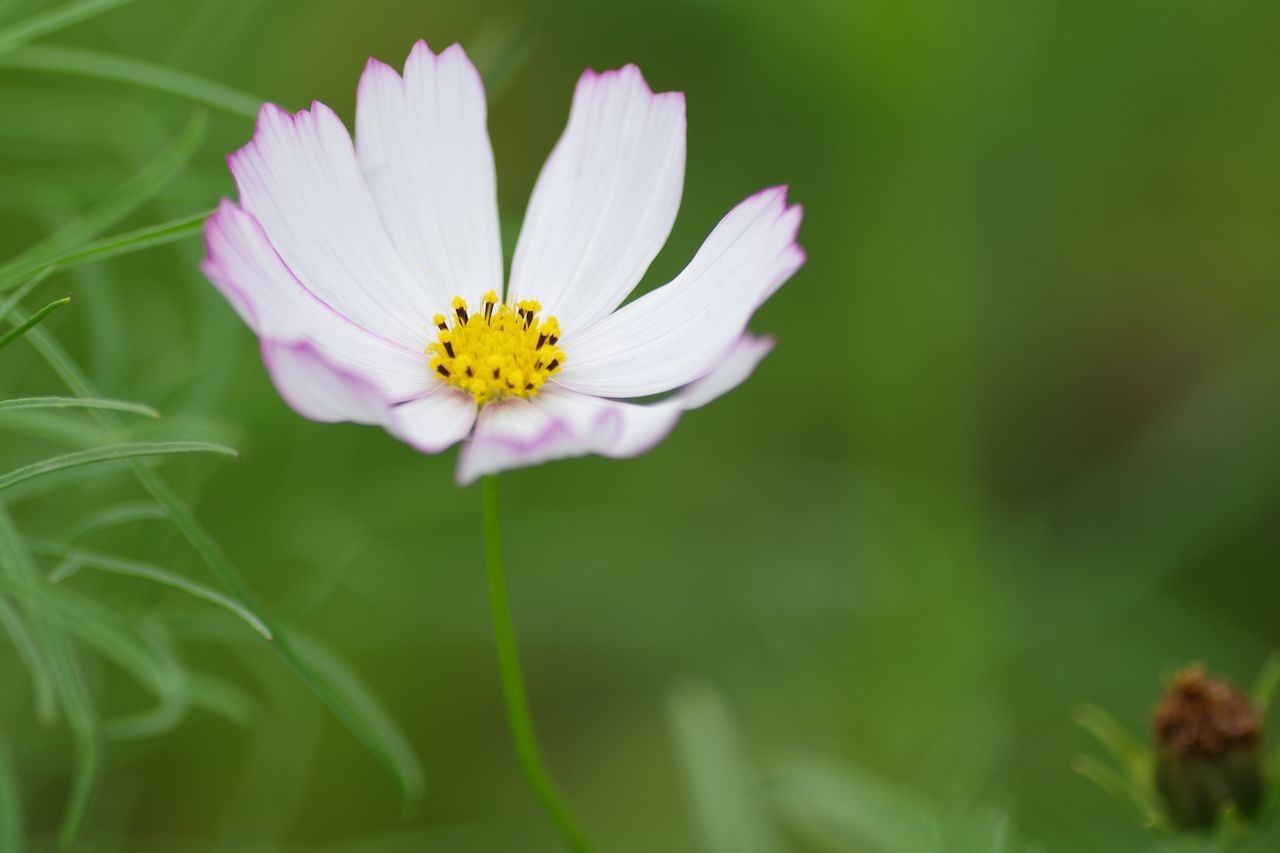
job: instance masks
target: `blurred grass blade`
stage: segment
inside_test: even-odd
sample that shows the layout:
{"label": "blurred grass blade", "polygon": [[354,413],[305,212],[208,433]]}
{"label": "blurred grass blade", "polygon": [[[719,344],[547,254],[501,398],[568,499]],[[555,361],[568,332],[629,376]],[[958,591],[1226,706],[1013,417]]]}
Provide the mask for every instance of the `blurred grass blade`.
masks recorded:
{"label": "blurred grass blade", "polygon": [[112,506],[105,507],[86,516],[68,530],[65,535],[66,540],[79,539],[122,524],[146,520],[164,520],[167,516],[162,507],[153,503],[125,503]]}
{"label": "blurred grass blade", "polygon": [[200,111],[193,115],[186,126],[169,145],[107,198],[56,232],[30,248],[0,269],[0,291],[7,289],[26,276],[36,272],[59,256],[79,246],[114,224],[153,197],[182,170],[203,139],[208,124],[207,115]]}
{"label": "blurred grass blade", "polygon": [[215,211],[206,210],[162,223],[94,241],[67,252],[49,262],[58,270],[70,269],[94,262],[164,244],[200,234],[205,220]]}
{"label": "blurred grass blade", "polygon": [[2,728],[0,728],[0,853],[21,853],[25,850],[22,800],[18,777],[11,753]]}
{"label": "blurred grass blade", "polygon": [[1265,718],[1272,702],[1276,691],[1280,684],[1280,651],[1270,656],[1259,673],[1251,691],[1251,695],[1261,717]]}
{"label": "blurred grass blade", "polygon": [[32,680],[37,719],[43,725],[52,725],[57,719],[57,710],[52,685],[47,668],[21,615],[7,600],[0,598],[0,623],[9,635]]}
{"label": "blurred grass blade", "polygon": [[414,752],[406,737],[377,698],[342,661],[323,646],[298,632],[293,632],[292,637],[295,652],[308,671],[318,674],[338,695],[376,739],[392,763],[391,767],[405,792],[407,801],[411,803],[420,796],[423,786],[422,770]]}
{"label": "blurred grass blade", "polygon": [[272,633],[258,616],[246,607],[222,594],[205,586],[163,569],[144,563],[86,549],[65,546],[55,543],[48,543],[36,548],[37,552],[69,561],[83,568],[91,568],[106,572],[145,579],[177,589],[226,609],[243,621],[269,641],[273,639]]}
{"label": "blurred grass blade", "polygon": [[[131,473],[165,510],[169,518],[226,589],[245,606],[260,614],[276,639],[272,646],[295,674],[329,710],[389,772],[400,787],[406,811],[420,798],[423,786],[421,769],[403,737],[399,736],[375,697],[352,677],[335,682],[330,679],[342,672],[341,667],[331,667],[328,673],[319,672],[313,662],[293,645],[291,634],[278,626],[261,605],[250,587],[186,504],[159,475],[136,459],[128,459]],[[93,385],[57,341],[38,327],[30,336],[33,346],[76,396],[99,397]],[[91,410],[93,415],[109,434],[119,430],[113,413]]]}
{"label": "blurred grass blade", "polygon": [[0,290],[29,273],[36,273],[36,279],[23,286],[0,310],[0,318],[33,287],[52,272],[78,268],[92,263],[170,243],[201,234],[204,222],[214,211],[207,210],[151,226],[89,242],[46,261],[15,262],[0,271]]}
{"label": "blurred grass blade", "polygon": [[[73,848],[95,792],[101,764],[101,745],[94,708],[78,662],[67,638],[50,619],[48,609],[30,600],[26,608],[37,640],[48,663],[55,690],[71,731],[76,755],[76,766],[58,837],[58,848],[66,852]],[[22,587],[35,588],[41,581],[32,559],[5,509],[0,505],[0,565],[9,581]]]}
{"label": "blurred grass blade", "polygon": [[8,52],[21,45],[40,37],[88,19],[105,12],[133,1],[131,0],[79,0],[50,10],[44,11],[0,29],[0,53]]}
{"label": "blurred grass blade", "polygon": [[37,311],[26,320],[4,335],[0,337],[0,350],[21,337],[41,322],[54,311],[70,302],[72,298],[68,296],[50,303]]}
{"label": "blurred grass blade", "polygon": [[70,397],[34,397],[0,400],[0,412],[29,410],[34,409],[55,409],[78,408],[109,410],[130,413],[153,418],[159,418],[159,413],[151,407],[143,404],[107,399],[97,399]]}
{"label": "blurred grass blade", "polygon": [[263,100],[197,76],[133,58],[69,47],[25,46],[0,55],[0,67],[69,74],[122,83],[182,97],[232,114],[254,119]]}
{"label": "blurred grass blade", "polygon": [[753,772],[742,751],[731,715],[721,695],[712,686],[691,684],[675,688],[668,698],[668,709],[688,790],[702,835],[707,853],[777,853],[782,849],[763,803],[759,801],[752,783]]}
{"label": "blurred grass blade", "polygon": [[1078,708],[1074,717],[1077,724],[1086,730],[1116,758],[1130,778],[1137,780],[1149,780],[1151,769],[1151,758],[1148,750],[1141,745],[1117,720],[1104,710],[1093,705],[1085,704]]}
{"label": "blurred grass blade", "polygon": [[234,457],[238,455],[232,448],[205,442],[181,441],[163,442],[141,442],[103,446],[50,458],[0,475],[0,491],[28,479],[60,470],[122,459],[192,453],[208,453]]}
{"label": "blurred grass blade", "polygon": [[[0,322],[4,319],[21,301],[53,271],[51,267],[46,267],[38,271],[24,283],[0,305]],[[23,277],[18,274],[17,279]]]}
{"label": "blurred grass blade", "polygon": [[1091,781],[1109,795],[1134,807],[1139,813],[1144,823],[1149,826],[1155,826],[1163,819],[1145,787],[1136,783],[1132,778],[1091,756],[1081,755],[1073,761],[1072,768],[1078,773]]}

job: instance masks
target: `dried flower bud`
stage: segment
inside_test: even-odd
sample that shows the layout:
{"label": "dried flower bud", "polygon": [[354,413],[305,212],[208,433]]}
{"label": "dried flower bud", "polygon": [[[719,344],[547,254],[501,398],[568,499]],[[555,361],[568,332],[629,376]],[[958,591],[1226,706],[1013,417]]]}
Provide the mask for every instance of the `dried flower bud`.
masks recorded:
{"label": "dried flower bud", "polygon": [[1231,682],[1208,676],[1202,665],[1194,665],[1177,674],[1152,718],[1156,744],[1155,783],[1175,824],[1190,827],[1211,826],[1225,808],[1233,807],[1244,815],[1253,814],[1261,803],[1264,785],[1261,743],[1262,735],[1260,714],[1248,698]]}

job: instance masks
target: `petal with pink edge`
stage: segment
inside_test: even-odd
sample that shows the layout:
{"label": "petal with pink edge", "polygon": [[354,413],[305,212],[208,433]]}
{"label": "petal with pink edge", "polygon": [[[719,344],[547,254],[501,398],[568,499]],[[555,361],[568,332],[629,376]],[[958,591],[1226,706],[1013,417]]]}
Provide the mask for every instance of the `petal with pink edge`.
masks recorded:
{"label": "petal with pink edge", "polygon": [[359,163],[391,240],[408,266],[424,274],[430,299],[438,311],[446,312],[452,296],[461,295],[475,304],[486,290],[502,291],[502,260],[493,155],[487,131],[485,91],[479,75],[459,44],[434,55],[424,41],[416,42],[405,65],[403,78],[391,67],[371,58],[360,81],[357,100],[356,149]]}
{"label": "petal with pink edge", "polygon": [[611,312],[634,288],[669,235],[680,203],[685,165],[685,105],[682,93],[653,94],[635,65],[599,74],[588,70],[577,84],[568,125],[537,180],[514,255],[509,296],[538,300],[569,335]]}
{"label": "petal with pink edge", "polygon": [[556,381],[565,388],[605,397],[626,398],[661,393],[689,383],[710,372],[738,338],[755,310],[803,264],[806,256],[794,240],[803,214],[798,206],[787,206],[785,187],[760,192],[738,205],[720,222],[682,273],[674,281],[649,293],[576,334],[566,334],[561,344],[568,358]]}
{"label": "petal with pink edge", "polygon": [[297,279],[323,302],[366,329],[414,350],[425,347],[430,317],[441,307],[429,297],[423,270],[412,271],[401,258],[386,231],[357,161],[350,135],[338,117],[325,105],[318,103],[292,116],[271,103],[262,106],[252,142],[228,158],[243,208],[259,222],[277,253]]}
{"label": "petal with pink edge", "polygon": [[437,453],[465,438],[476,421],[477,406],[469,394],[438,383],[437,389],[422,397],[395,407],[387,428],[391,433],[423,453]]}
{"label": "petal with pink edge", "polygon": [[391,342],[360,327],[333,310],[300,284],[278,256],[255,218],[225,199],[204,225],[206,255],[201,268],[258,336],[280,343],[307,342],[339,369],[362,377],[390,400],[414,398],[436,384],[430,375],[424,354]]}
{"label": "petal with pink edge", "polygon": [[652,449],[668,435],[684,412],[704,405],[742,383],[774,345],[772,339],[743,335],[722,357],[713,371],[667,400],[651,404],[637,404],[591,396],[552,385],[531,401],[513,399],[486,406],[480,413],[473,438],[463,447],[456,479],[464,486],[481,476],[549,461],[594,453],[613,458],[633,457]]}

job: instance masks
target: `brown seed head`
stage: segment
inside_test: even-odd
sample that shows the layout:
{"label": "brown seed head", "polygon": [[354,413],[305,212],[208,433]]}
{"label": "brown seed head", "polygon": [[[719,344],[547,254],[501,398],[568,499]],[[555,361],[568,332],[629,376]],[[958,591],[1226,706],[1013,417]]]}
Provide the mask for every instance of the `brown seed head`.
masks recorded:
{"label": "brown seed head", "polygon": [[1185,756],[1199,755],[1209,757],[1222,755],[1237,747],[1257,745],[1261,735],[1261,723],[1257,710],[1246,696],[1232,683],[1224,679],[1208,677],[1202,664],[1194,664],[1177,674],[1153,716],[1153,727],[1157,743],[1171,752]]}

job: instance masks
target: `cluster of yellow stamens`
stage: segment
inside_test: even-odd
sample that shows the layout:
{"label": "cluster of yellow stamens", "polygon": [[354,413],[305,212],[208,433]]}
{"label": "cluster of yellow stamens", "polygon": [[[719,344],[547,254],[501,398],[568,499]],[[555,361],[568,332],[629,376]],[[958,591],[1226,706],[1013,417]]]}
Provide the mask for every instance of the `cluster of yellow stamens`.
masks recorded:
{"label": "cluster of yellow stamens", "polygon": [[437,340],[425,350],[431,356],[430,367],[441,381],[469,392],[479,405],[507,396],[534,397],[547,378],[560,370],[565,360],[564,352],[556,346],[560,331],[556,318],[538,319],[541,304],[532,300],[519,301],[514,307],[499,302],[495,291],[484,294],[480,313],[469,314],[466,301],[456,295],[452,301],[452,325],[443,314],[436,314],[432,321],[438,330]]}

